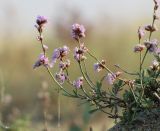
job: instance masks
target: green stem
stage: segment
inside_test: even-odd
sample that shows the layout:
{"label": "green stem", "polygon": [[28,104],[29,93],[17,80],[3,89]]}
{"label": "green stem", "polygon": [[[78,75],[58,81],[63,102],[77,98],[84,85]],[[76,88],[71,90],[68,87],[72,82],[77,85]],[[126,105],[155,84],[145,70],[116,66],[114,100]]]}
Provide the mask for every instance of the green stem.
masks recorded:
{"label": "green stem", "polygon": [[61,118],[61,102],[60,104],[61,100],[60,102],[60,95],[61,97],[60,93],[60,89],[58,87],[58,130],[60,131],[61,130],[61,126],[60,122]]}
{"label": "green stem", "polygon": [[150,49],[147,49],[143,57],[142,61],[140,65],[141,70],[142,68],[143,64],[146,57],[149,50]]}
{"label": "green stem", "polygon": [[90,82],[93,86],[96,86],[90,78],[88,74],[86,66],[85,61],[83,61],[85,72],[86,76]]}
{"label": "green stem", "polygon": [[[96,57],[89,51],[87,51],[89,55],[93,58],[98,62],[101,64],[102,64],[101,61],[99,61],[97,57]],[[113,73],[109,68],[104,65],[103,66],[109,73],[113,74]]]}
{"label": "green stem", "polygon": [[94,88],[90,82],[87,78],[84,72],[83,71],[82,67],[81,62],[78,62],[80,69],[81,72],[84,78],[88,84],[93,90]]}
{"label": "green stem", "polygon": [[46,68],[47,70],[52,79],[60,88],[61,89],[67,94],[72,97],[76,97],[75,96],[71,94],[64,88],[63,87],[55,78],[47,66]]}
{"label": "green stem", "polygon": [[131,86],[129,85],[130,88],[133,95],[136,102],[137,104],[138,102],[136,98],[135,94]]}

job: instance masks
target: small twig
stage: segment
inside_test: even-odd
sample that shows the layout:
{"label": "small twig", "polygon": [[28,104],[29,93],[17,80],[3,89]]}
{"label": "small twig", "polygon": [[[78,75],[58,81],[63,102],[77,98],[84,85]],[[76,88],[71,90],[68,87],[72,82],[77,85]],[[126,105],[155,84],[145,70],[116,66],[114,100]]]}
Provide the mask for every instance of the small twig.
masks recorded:
{"label": "small twig", "polygon": [[160,102],[160,97],[156,92],[152,93],[157,97]]}

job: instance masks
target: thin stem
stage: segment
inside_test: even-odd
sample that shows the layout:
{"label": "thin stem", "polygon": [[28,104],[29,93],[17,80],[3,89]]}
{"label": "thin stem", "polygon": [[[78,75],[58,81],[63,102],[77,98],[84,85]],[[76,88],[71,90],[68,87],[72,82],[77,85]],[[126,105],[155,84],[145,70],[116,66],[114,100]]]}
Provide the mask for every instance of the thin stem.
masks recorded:
{"label": "thin stem", "polygon": [[59,87],[61,89],[68,95],[71,97],[75,97],[75,96],[71,94],[64,88],[63,87],[55,78],[48,67],[46,67],[47,70],[52,79]]}
{"label": "thin stem", "polygon": [[141,69],[142,69],[143,64],[146,57],[149,50],[150,49],[147,49],[143,57],[142,61],[140,65]]}
{"label": "thin stem", "polygon": [[94,88],[90,82],[87,78],[84,72],[83,71],[82,67],[81,62],[78,62],[80,69],[81,72],[84,78],[88,84],[93,90]]}
{"label": "thin stem", "polygon": [[58,130],[60,131],[61,129],[61,123],[60,125],[61,117],[61,106],[60,95],[61,97],[60,93],[60,89],[58,87]]}
{"label": "thin stem", "polygon": [[46,56],[46,52],[44,47],[43,40],[41,38],[42,36],[42,32],[39,32],[40,41],[42,49],[43,50],[44,56]]}
{"label": "thin stem", "polygon": [[134,92],[132,88],[133,87],[129,85],[130,88],[133,95],[136,102],[137,104],[138,102]]}
{"label": "thin stem", "polygon": [[99,61],[97,57],[96,57],[89,51],[87,51],[89,55],[101,64],[102,64],[105,69],[110,73],[113,74],[113,72],[107,67],[100,62],[102,61]]}
{"label": "thin stem", "polygon": [[138,75],[138,73],[132,73],[125,70],[118,65],[115,65],[115,67],[116,67],[125,73],[131,75]]}
{"label": "thin stem", "polygon": [[81,85],[81,88],[84,94],[86,95],[87,99],[89,99],[91,102],[92,100],[83,87]]}
{"label": "thin stem", "polygon": [[47,113],[45,108],[43,112],[44,116],[44,123],[45,131],[48,131],[47,124]]}
{"label": "thin stem", "polygon": [[86,76],[90,82],[93,86],[96,86],[90,78],[88,74],[86,66],[85,61],[83,61],[85,72]]}
{"label": "thin stem", "polygon": [[1,85],[0,92],[1,90],[0,97],[0,128],[5,129],[3,130],[7,130],[11,128],[7,126],[6,126],[2,123],[1,116],[1,111],[3,107],[2,106],[3,101],[5,92],[4,80],[2,71],[0,69],[0,79]]}
{"label": "thin stem", "polygon": [[[150,49],[147,49],[142,60],[141,64],[141,68],[142,68],[144,61],[149,50]],[[151,30],[149,36],[149,40],[150,42],[151,38],[153,32]],[[152,27],[153,27],[155,22],[155,18],[153,16]],[[153,14],[155,14],[155,9],[154,12]]]}
{"label": "thin stem", "polygon": [[[140,79],[142,90],[142,92],[139,100],[140,102],[143,97],[144,93],[143,79],[142,76],[142,69],[144,61],[149,51],[149,48],[147,48],[147,49],[140,64]],[[153,28],[155,21],[156,20],[154,16],[156,10],[154,9],[153,15],[152,28]],[[150,42],[151,38],[153,32],[151,30],[149,36],[149,40]],[[140,57],[140,59],[141,59],[141,58]]]}

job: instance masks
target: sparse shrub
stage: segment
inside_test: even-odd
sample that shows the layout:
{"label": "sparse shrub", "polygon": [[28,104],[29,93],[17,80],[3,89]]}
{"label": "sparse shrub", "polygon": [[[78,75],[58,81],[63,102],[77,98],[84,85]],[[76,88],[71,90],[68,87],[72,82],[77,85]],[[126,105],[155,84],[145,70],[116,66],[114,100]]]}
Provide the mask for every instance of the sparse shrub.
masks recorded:
{"label": "sparse shrub", "polygon": [[[86,46],[84,39],[86,30],[83,25],[77,24],[77,23],[72,25],[71,34],[73,39],[76,41],[77,45],[74,49],[73,54],[75,61],[71,63],[77,63],[82,76],[78,76],[74,81],[70,76],[70,74],[69,70],[71,62],[68,58],[68,54],[72,49],[65,45],[54,50],[51,60],[47,57],[47,51],[48,47],[42,43],[44,39],[42,35],[44,27],[47,22],[46,18],[42,16],[38,16],[36,22],[36,27],[39,34],[37,38],[41,42],[42,52],[34,65],[34,69],[40,66],[44,66],[48,72],[54,82],[58,85],[60,90],[63,91],[64,95],[69,97],[81,99],[83,101],[88,102],[92,109],[90,113],[97,111],[101,111],[117,122],[120,121],[121,124],[131,124],[135,122],[135,121],[139,121],[145,124],[145,116],[149,112],[155,114],[159,117],[158,112],[160,112],[160,53],[159,42],[156,38],[152,38],[152,34],[158,30],[155,23],[159,18],[157,11],[160,5],[160,0],[154,0],[153,19],[152,23],[138,28],[138,41],[133,50],[134,53],[139,53],[139,67],[136,72],[129,72],[123,69],[119,65],[115,65],[118,71],[113,71],[108,68],[108,63],[104,60],[100,60]],[[107,74],[95,82],[90,77],[85,62],[90,59],[94,59],[96,64],[93,64],[93,70],[98,73],[98,72],[103,71]],[[150,67],[144,67],[144,62],[148,55],[153,55],[154,59]],[[56,73],[52,73],[52,68],[56,67],[56,63],[60,64],[59,65],[59,69]],[[123,74],[131,75],[133,79],[128,79],[123,77]],[[68,91],[67,88],[73,88],[73,91]],[[64,87],[64,83],[68,83],[68,87]],[[105,89],[101,88],[105,85]],[[103,82],[106,81],[107,83]],[[125,91],[122,93],[120,92]]]}

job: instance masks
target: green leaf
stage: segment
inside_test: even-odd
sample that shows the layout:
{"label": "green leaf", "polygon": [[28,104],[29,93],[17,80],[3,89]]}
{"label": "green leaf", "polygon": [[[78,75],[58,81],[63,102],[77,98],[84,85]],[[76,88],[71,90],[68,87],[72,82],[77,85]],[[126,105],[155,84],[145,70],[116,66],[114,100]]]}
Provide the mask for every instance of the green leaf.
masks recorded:
{"label": "green leaf", "polygon": [[90,110],[89,113],[91,114],[99,110],[97,107],[96,109]]}

